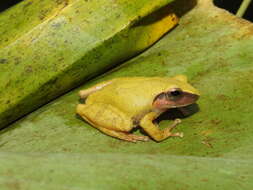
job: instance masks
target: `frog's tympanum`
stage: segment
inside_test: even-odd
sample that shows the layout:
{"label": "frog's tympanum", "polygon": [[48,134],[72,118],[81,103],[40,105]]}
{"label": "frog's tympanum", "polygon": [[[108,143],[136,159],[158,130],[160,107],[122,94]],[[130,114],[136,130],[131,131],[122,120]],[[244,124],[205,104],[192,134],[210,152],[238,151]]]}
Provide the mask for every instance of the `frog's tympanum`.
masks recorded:
{"label": "frog's tympanum", "polygon": [[[162,130],[158,128],[157,124],[153,123],[153,120],[157,118],[162,113],[171,108],[180,108],[195,103],[199,97],[199,92],[187,82],[187,78],[182,75],[178,75],[172,78],[164,77],[134,77],[118,78],[98,84],[88,89],[79,91],[79,94],[82,99],[86,99],[84,104],[79,104],[77,107],[76,112],[85,120],[93,126],[104,133],[113,137],[132,142],[141,141],[147,141],[150,137],[158,142],[172,136],[177,137],[183,137],[183,133],[172,133],[172,129],[180,122],[180,119],[176,119],[171,126]],[[129,133],[135,126],[140,126],[147,134],[149,136],[141,136]]]}

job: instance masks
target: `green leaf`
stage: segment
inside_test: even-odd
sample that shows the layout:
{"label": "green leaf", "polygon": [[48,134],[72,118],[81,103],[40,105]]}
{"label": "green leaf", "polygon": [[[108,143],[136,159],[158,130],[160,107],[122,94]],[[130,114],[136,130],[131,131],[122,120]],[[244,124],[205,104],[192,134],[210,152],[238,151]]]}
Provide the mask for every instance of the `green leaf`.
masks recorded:
{"label": "green leaf", "polygon": [[28,113],[73,88],[92,77],[139,53],[159,39],[165,33],[170,29],[177,24],[177,20],[167,4],[173,0],[140,0],[136,1],[118,0],[119,1],[109,0],[90,1],[84,0],[47,0],[43,1],[31,0],[27,0],[8,10],[0,15],[0,90],[1,94],[0,99],[0,128]]}
{"label": "green leaf", "polygon": [[[216,8],[207,0],[192,1],[179,0],[173,4],[178,13],[182,16],[179,26],[148,50],[140,55],[108,73],[61,97],[20,120],[1,132],[0,140],[1,148],[0,159],[1,189],[71,189],[75,190],[84,189],[187,189],[193,190],[200,189],[240,189],[251,190],[253,186],[252,178],[253,168],[253,126],[253,100],[251,96],[253,92],[252,72],[253,48],[253,25],[247,21],[237,18],[222,10]],[[175,130],[184,132],[184,138],[170,138],[160,143],[152,141],[143,143],[131,143],[122,141],[106,136],[83,121],[75,115],[75,108],[78,103],[78,91],[99,82],[120,76],[173,76],[177,74],[186,74],[191,82],[201,93],[198,112],[182,120],[183,122]],[[168,125],[170,121],[162,121],[161,126]]]}

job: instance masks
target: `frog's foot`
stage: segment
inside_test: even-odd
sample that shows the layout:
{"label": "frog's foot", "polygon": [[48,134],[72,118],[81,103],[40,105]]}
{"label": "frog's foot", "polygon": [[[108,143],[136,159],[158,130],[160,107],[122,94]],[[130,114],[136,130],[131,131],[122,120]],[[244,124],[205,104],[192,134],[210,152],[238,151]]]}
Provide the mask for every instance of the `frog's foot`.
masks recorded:
{"label": "frog's foot", "polygon": [[159,129],[158,126],[153,123],[153,120],[159,115],[155,112],[150,112],[141,119],[140,123],[140,127],[142,127],[147,134],[153,139],[158,142],[159,142],[166,139],[167,138],[173,136],[183,137],[183,133],[174,133],[170,132],[182,121],[180,119],[176,119],[171,126],[163,130]]}
{"label": "frog's foot", "polygon": [[168,134],[168,136],[181,137],[182,138],[183,137],[183,133],[182,132],[172,133],[171,132],[180,122],[181,124],[181,120],[179,119],[175,119],[171,126],[165,129],[164,132],[166,134]]}
{"label": "frog's foot", "polygon": [[134,143],[138,141],[148,141],[149,139],[149,137],[145,136],[140,136],[132,134],[125,132],[116,131],[109,129],[101,127],[97,128],[104,133],[110,136],[115,137],[119,139],[131,142],[135,142]]}

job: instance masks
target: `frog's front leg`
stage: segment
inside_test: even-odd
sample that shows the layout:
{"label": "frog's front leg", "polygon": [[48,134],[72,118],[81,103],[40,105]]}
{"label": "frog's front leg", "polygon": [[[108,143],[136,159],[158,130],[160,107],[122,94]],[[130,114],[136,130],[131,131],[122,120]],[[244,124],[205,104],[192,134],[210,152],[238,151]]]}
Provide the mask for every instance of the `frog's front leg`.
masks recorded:
{"label": "frog's front leg", "polygon": [[76,111],[80,116],[94,127],[101,131],[102,132],[110,136],[127,141],[133,142],[142,141],[148,141],[150,137],[144,136],[140,136],[128,133],[133,127],[133,123],[131,119],[125,114],[115,107],[108,104],[101,103],[97,103],[95,104],[79,104],[77,107]]}
{"label": "frog's front leg", "polygon": [[183,137],[183,133],[173,133],[171,132],[173,128],[175,128],[177,124],[178,124],[182,121],[179,119],[174,120],[173,124],[169,127],[163,130],[160,130],[157,125],[154,124],[153,121],[155,119],[159,116],[156,112],[151,112],[149,113],[143,117],[141,121],[140,120],[140,125],[144,130],[146,132],[155,140],[159,142],[171,136],[179,137]]}
{"label": "frog's front leg", "polygon": [[97,84],[94,86],[84,90],[79,91],[79,94],[80,98],[84,99],[89,95],[92,93],[93,93],[112,83],[114,79],[107,81],[99,83],[100,84]]}

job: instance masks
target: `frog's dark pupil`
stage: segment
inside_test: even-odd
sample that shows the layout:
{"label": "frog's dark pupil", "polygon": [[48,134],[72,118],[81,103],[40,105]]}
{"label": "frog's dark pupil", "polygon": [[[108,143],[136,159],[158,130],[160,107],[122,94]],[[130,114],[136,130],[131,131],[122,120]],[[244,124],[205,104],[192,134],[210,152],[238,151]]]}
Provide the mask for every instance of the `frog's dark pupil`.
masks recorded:
{"label": "frog's dark pupil", "polygon": [[182,93],[178,90],[174,90],[176,91],[172,91],[169,93],[173,96],[178,96]]}

